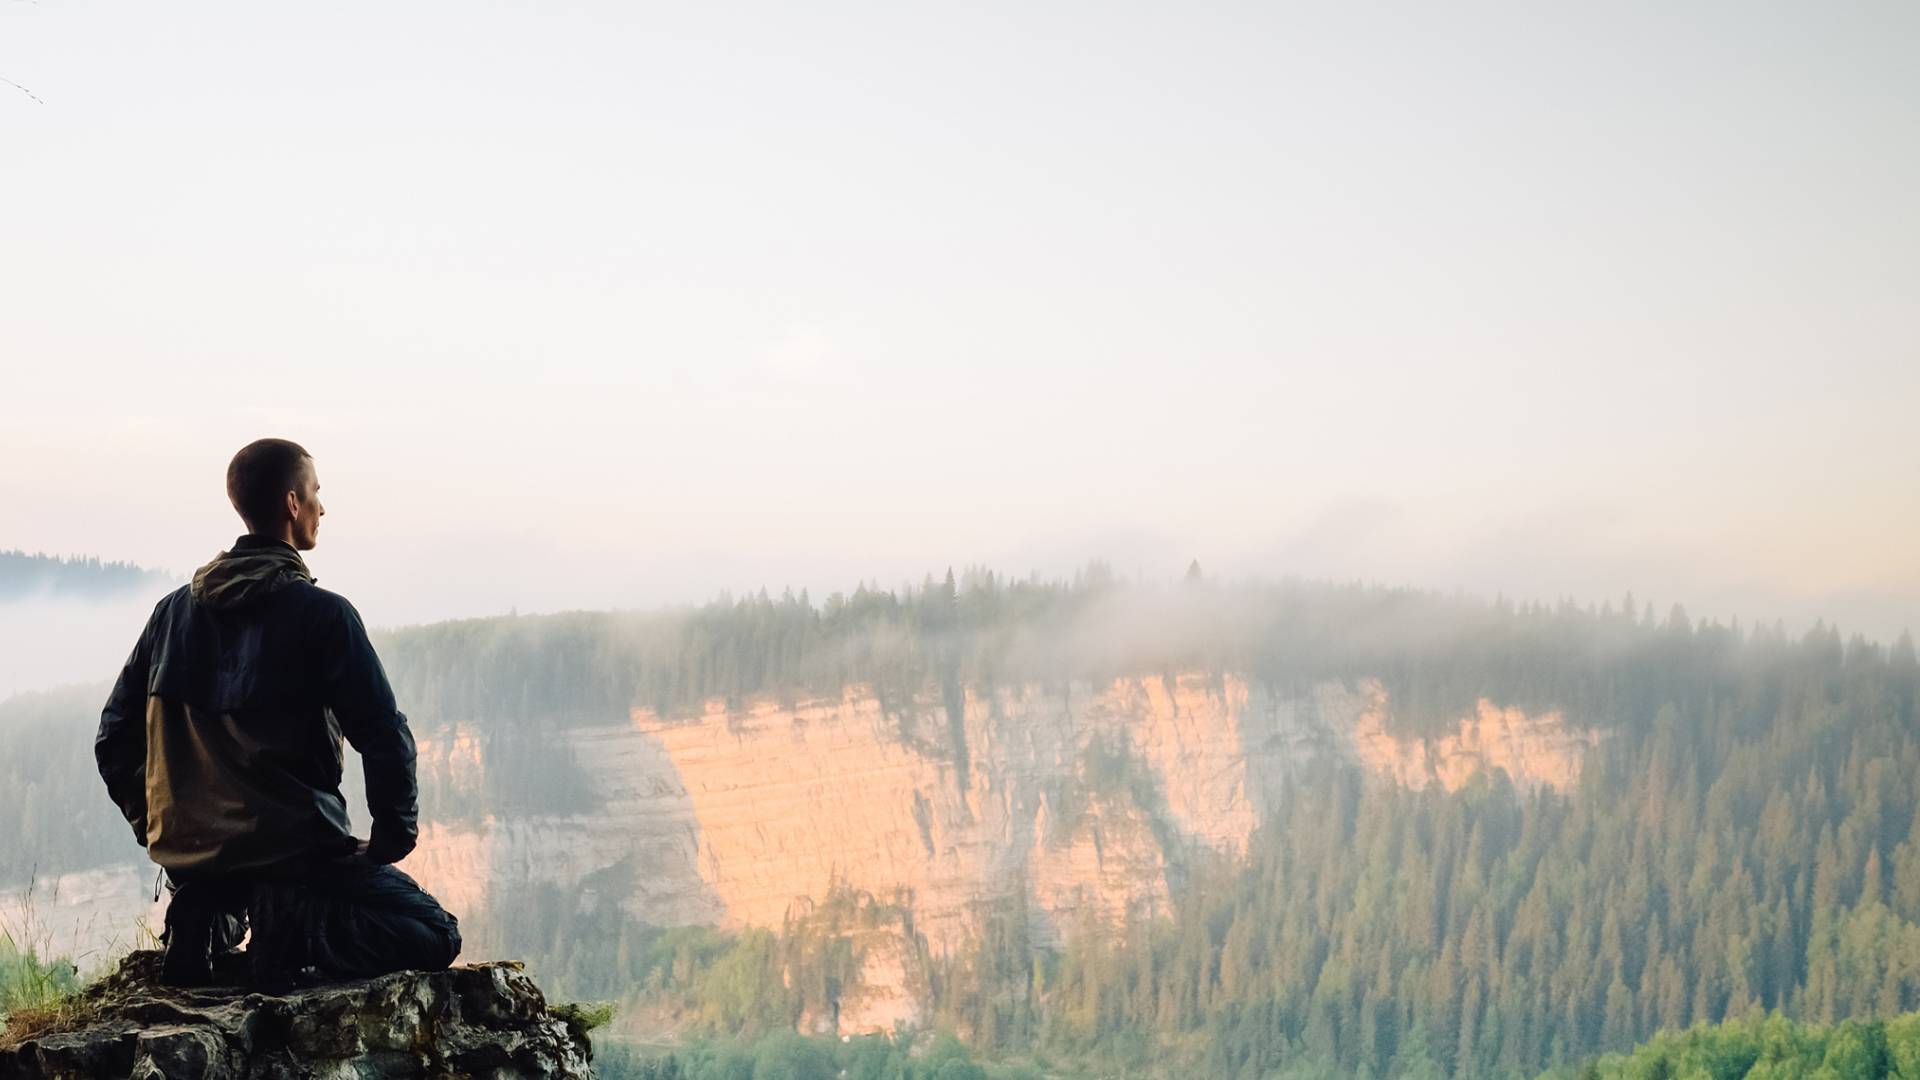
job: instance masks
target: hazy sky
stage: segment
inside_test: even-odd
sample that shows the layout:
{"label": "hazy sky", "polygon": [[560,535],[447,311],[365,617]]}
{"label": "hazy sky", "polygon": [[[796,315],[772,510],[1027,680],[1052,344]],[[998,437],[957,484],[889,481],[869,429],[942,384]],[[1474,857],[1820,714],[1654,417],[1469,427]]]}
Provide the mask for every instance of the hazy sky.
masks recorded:
{"label": "hazy sky", "polygon": [[251,437],[281,434],[316,452],[329,513],[311,565],[377,624],[493,612],[701,600],[721,588],[843,588],[976,562],[1053,573],[1102,555],[1123,571],[1334,575],[1521,596],[1642,597],[1721,617],[1831,618],[1883,638],[1920,622],[1920,63],[1920,4],[1471,5],[124,3],[13,0],[0,5],[1,76],[0,126],[0,544],[191,570],[238,532],[220,485],[228,456]]}

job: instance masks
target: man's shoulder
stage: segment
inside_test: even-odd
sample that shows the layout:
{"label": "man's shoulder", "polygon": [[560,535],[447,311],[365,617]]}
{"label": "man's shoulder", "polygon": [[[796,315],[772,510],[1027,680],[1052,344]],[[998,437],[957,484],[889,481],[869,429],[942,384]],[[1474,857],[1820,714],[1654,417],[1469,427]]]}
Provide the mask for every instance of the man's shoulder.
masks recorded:
{"label": "man's shoulder", "polygon": [[149,627],[166,620],[172,612],[184,610],[191,603],[192,589],[191,584],[183,584],[159,598],[154,605],[149,616]]}
{"label": "man's shoulder", "polygon": [[309,581],[300,580],[292,583],[286,588],[289,598],[315,612],[335,616],[343,616],[358,619],[357,609],[345,596]]}

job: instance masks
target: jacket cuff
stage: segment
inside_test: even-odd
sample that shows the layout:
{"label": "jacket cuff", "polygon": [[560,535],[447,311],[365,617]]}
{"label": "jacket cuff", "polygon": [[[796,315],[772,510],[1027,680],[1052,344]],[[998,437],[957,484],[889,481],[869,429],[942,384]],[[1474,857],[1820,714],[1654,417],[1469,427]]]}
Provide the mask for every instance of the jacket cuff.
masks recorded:
{"label": "jacket cuff", "polygon": [[369,861],[382,865],[396,863],[405,858],[417,844],[417,829],[394,826],[376,820],[371,830],[366,856]]}

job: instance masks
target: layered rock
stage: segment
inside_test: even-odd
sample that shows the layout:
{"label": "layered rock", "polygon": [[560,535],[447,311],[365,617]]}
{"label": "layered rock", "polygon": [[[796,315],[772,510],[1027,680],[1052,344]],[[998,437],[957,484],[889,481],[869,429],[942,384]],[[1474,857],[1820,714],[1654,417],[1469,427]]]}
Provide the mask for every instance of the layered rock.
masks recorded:
{"label": "layered rock", "polygon": [[591,1078],[591,1049],[584,1033],[551,1013],[538,987],[514,964],[486,964],[430,973],[412,972],[270,996],[226,988],[179,990],[156,985],[160,953],[136,951],[122,962],[117,972],[88,989],[52,1033],[37,1034],[0,1049],[0,1080],[77,1080],[81,1078],[129,1078],[133,1080],[273,1080],[321,1076],[362,1078],[505,1077]]}
{"label": "layered rock", "polygon": [[1387,731],[1388,711],[1383,690],[1374,703],[1357,718],[1352,736],[1360,761],[1371,770],[1407,787],[1422,787],[1437,783],[1451,792],[1462,787],[1477,774],[1500,771],[1522,788],[1568,788],[1577,780],[1584,750],[1599,744],[1599,731],[1570,732],[1561,713],[1554,711],[1530,715],[1515,707],[1502,708],[1480,698],[1474,716],[1459,719],[1456,731],[1435,739],[1410,740],[1393,736]]}
{"label": "layered rock", "polygon": [[1502,769],[1521,787],[1572,784],[1595,734],[1570,732],[1559,713],[1532,715],[1486,702],[1451,735],[1435,741],[1390,735],[1387,691],[1375,680],[1276,689],[1232,675],[1191,675],[1128,677],[1104,685],[1018,686],[948,700],[934,692],[895,702],[856,686],[833,698],[785,703],[763,698],[732,709],[717,701],[692,717],[666,717],[638,708],[627,725],[573,731],[574,753],[602,806],[598,813],[429,829],[407,869],[474,915],[499,891],[529,881],[584,883],[598,870],[624,864],[631,890],[616,899],[634,918],[657,925],[777,926],[836,882],[905,904],[936,954],[969,940],[983,909],[1011,901],[1025,906],[1036,941],[1056,941],[1089,918],[1110,923],[1162,907],[1183,847],[1238,852],[1294,772],[1333,760],[1356,761],[1395,783],[1457,786],[1478,769]]}

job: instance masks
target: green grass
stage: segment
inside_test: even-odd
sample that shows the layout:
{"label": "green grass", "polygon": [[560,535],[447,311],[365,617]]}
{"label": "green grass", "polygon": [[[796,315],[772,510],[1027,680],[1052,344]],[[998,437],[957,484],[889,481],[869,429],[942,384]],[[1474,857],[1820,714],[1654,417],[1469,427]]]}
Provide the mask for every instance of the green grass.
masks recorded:
{"label": "green grass", "polygon": [[40,1032],[67,1022],[81,984],[78,970],[68,961],[43,959],[36,948],[20,943],[9,928],[0,927],[0,1046],[14,1045]]}
{"label": "green grass", "polygon": [[[30,882],[16,904],[9,903],[13,918],[0,916],[0,1047],[12,1046],[44,1032],[70,1026],[79,1020],[80,992],[88,982],[72,959],[54,954],[51,931],[41,921],[35,901],[35,882]],[[151,945],[155,937],[142,919],[136,924],[135,944]],[[116,957],[105,957],[104,961],[109,967]],[[127,950],[117,947],[116,955]]]}

